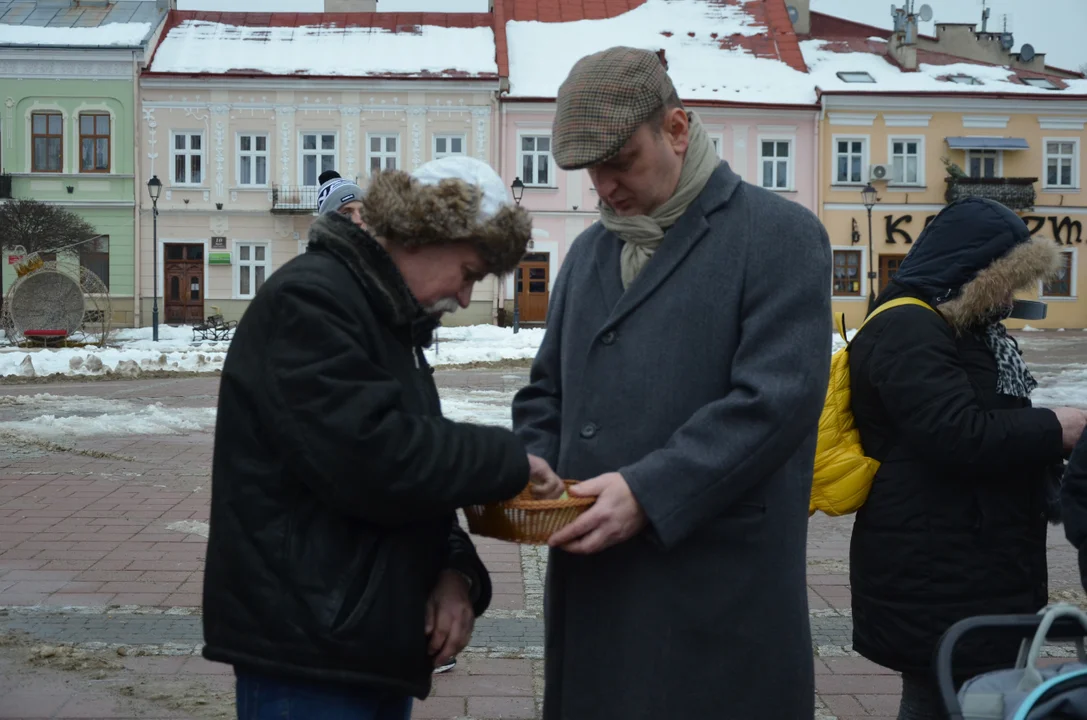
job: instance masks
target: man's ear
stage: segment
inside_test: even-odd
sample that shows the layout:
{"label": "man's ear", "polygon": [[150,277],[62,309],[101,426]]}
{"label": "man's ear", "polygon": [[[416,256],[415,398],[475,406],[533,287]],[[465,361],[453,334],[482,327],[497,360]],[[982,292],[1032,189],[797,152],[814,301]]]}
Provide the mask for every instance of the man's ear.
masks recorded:
{"label": "man's ear", "polygon": [[677,154],[685,153],[689,144],[689,138],[690,120],[686,110],[682,108],[674,108],[666,112],[663,128],[664,134],[666,139]]}

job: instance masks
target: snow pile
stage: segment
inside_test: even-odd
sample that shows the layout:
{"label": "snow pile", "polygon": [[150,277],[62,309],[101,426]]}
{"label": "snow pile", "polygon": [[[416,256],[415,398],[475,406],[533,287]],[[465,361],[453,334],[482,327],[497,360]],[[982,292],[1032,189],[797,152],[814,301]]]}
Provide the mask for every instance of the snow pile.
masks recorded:
{"label": "snow pile", "polygon": [[5,414],[29,415],[25,418],[0,422],[0,435],[64,440],[100,436],[153,435],[170,435],[209,431],[215,424],[216,408],[166,407],[159,403],[151,405],[133,403],[127,401],[78,396],[58,396],[45,393],[25,396],[8,396],[3,404],[6,408],[14,405],[13,411],[6,409]]}
{"label": "snow pile", "polygon": [[151,30],[151,22],[134,22],[132,23],[112,23],[95,27],[39,27],[33,26],[0,24],[0,45],[35,45],[58,46],[68,45],[87,46],[112,46],[133,47],[140,46]]}
{"label": "snow pile", "polygon": [[505,391],[486,391],[478,390],[465,392],[458,390],[444,389],[440,391],[442,411],[444,416],[454,421],[496,426],[512,429],[512,415],[511,406],[515,390]]}
{"label": "snow pile", "polygon": [[436,334],[437,342],[424,351],[428,362],[434,366],[534,358],[546,331],[536,328],[523,328],[515,335],[511,329],[488,325],[471,326],[439,328]]}
{"label": "snow pile", "polygon": [[[834,40],[813,39],[801,42],[800,46],[809,69],[811,86],[818,86],[822,91],[939,92],[993,92],[1042,95],[1058,92],[1011,81],[1017,77],[1016,71],[1005,67],[966,63],[939,65],[919,63],[917,72],[903,71],[880,54],[857,52],[842,52],[834,49],[837,44]],[[849,83],[838,77],[837,72],[867,72],[876,83]],[[1063,93],[1087,93],[1087,80],[1065,80],[1069,87]],[[975,78],[980,84],[967,84],[955,83],[943,78],[964,75]]]}
{"label": "snow pile", "polygon": [[721,48],[721,42],[729,38],[758,36],[766,32],[766,26],[755,21],[741,3],[728,4],[711,0],[687,0],[683,2],[664,0],[648,0],[635,9],[612,18],[555,23],[532,21],[509,21],[506,26],[509,50],[511,95],[523,97],[555,97],[559,87],[577,60],[586,55],[619,45],[665,51],[670,75],[680,96],[687,100],[738,101],[760,103],[814,103],[816,99],[814,84],[807,76],[776,59],[758,57],[740,48]]}
{"label": "snow pile", "polygon": [[6,351],[0,352],[0,377],[7,376],[36,377],[58,374],[72,376],[115,374],[125,377],[134,377],[145,371],[211,372],[221,370],[226,349],[172,348],[165,346],[156,349],[102,348],[96,347]]}
{"label": "snow pile", "polygon": [[375,27],[302,26],[298,27],[239,26],[187,19],[170,31],[158,47],[150,71],[155,72],[220,74],[235,71],[256,72],[277,75],[303,75],[357,77],[380,75],[496,76],[498,72],[494,34],[490,27],[454,28],[426,25],[413,32],[393,32]]}

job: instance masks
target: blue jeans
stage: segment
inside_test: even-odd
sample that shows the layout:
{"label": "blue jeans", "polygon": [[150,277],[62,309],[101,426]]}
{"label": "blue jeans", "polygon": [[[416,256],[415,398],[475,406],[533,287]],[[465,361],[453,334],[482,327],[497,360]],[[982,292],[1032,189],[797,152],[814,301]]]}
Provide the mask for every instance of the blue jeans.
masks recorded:
{"label": "blue jeans", "polygon": [[236,703],[238,720],[410,720],[413,698],[380,691],[317,683],[301,680],[287,680],[269,676],[236,671]]}

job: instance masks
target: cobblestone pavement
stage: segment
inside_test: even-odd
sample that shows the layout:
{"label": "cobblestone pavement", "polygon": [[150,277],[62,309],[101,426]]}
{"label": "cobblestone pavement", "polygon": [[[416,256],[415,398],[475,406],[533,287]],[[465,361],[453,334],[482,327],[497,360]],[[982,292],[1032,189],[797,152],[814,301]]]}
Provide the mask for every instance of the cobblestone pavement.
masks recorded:
{"label": "cobblestone pavement", "polygon": [[[230,668],[201,659],[199,610],[207,518],[213,413],[218,377],[0,386],[0,718],[231,718],[232,677]],[[453,673],[437,677],[432,698],[416,705],[415,718],[537,718],[542,687],[542,581],[546,566],[545,550],[476,538],[495,586],[494,602]],[[815,516],[810,523],[808,588],[817,676],[817,719],[891,718],[896,714],[899,679],[852,653],[847,560],[851,520]],[[452,415],[508,423],[508,396],[525,382],[526,370],[441,371],[436,375]],[[1062,397],[1058,387],[1087,357],[1087,336],[1048,333],[1025,336],[1023,345],[1043,384],[1040,394],[1046,401],[1079,402],[1077,396]],[[1057,528],[1049,537],[1052,598],[1083,602],[1074,554]]]}

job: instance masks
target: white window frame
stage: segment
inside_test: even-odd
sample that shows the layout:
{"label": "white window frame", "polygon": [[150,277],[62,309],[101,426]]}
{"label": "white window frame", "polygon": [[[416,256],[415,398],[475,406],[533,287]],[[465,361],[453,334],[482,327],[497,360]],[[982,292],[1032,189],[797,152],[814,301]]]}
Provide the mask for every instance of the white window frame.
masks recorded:
{"label": "white window frame", "polygon": [[[557,167],[551,150],[547,150],[548,172],[549,183],[545,184],[529,182],[523,177],[524,157],[526,153],[523,149],[523,139],[527,137],[539,138],[544,137],[550,139],[549,147],[553,147],[553,140],[551,132],[543,130],[535,131],[528,130],[517,133],[515,174],[523,181],[525,187],[538,188],[557,188]],[[535,150],[530,153],[538,158],[540,154],[540,150]],[[538,168],[534,163],[533,167],[534,173],[538,174]]]}
{"label": "white window frame", "polygon": [[[832,246],[832,273],[830,277],[832,301],[851,302],[868,302],[868,286],[869,280],[867,266],[867,248],[851,245],[849,246]],[[858,295],[838,295],[834,293],[834,252],[846,252],[844,251],[859,253],[859,259],[858,274],[860,278],[860,291]]]}
{"label": "white window frame", "polygon": [[[926,187],[926,165],[925,160],[926,148],[925,137],[917,135],[893,135],[888,137],[887,154],[887,163],[892,167],[892,176],[888,182],[889,186],[902,187]],[[893,179],[894,155],[893,149],[896,142],[906,143],[915,141],[918,145],[917,181],[911,182],[905,179],[905,163],[903,164],[904,180],[898,181]]]}
{"label": "white window frame", "polygon": [[[1080,189],[1080,159],[1081,147],[1080,138],[1074,137],[1046,137],[1042,139],[1043,159],[1042,176],[1044,189],[1051,190],[1074,191]],[[1072,164],[1071,173],[1071,185],[1056,184],[1051,186],[1048,181],[1048,167],[1051,156],[1048,149],[1049,142],[1070,143],[1074,146],[1071,157]],[[1068,157],[1063,154],[1058,157]]]}
{"label": "white window frame", "polygon": [[[831,169],[832,175],[832,185],[843,187],[855,187],[867,185],[868,180],[866,175],[870,165],[871,139],[870,135],[852,134],[848,135],[832,135],[832,165]],[[862,142],[861,156],[861,181],[839,180],[837,171],[839,155],[838,150],[838,143],[843,141],[852,142],[858,141]],[[852,151],[848,155],[852,157]]]}
{"label": "white window frame", "polygon": [[1060,253],[1071,254],[1072,258],[1071,267],[1070,290],[1071,295],[1065,296],[1048,296],[1044,294],[1044,281],[1038,281],[1038,294],[1040,299],[1048,301],[1063,302],[1078,301],[1078,286],[1077,282],[1078,274],[1078,248],[1074,247],[1061,246]]}
{"label": "white window frame", "polygon": [[[233,240],[232,272],[232,299],[251,300],[256,295],[255,277],[251,277],[250,294],[241,294],[240,281],[242,266],[252,268],[259,266],[265,266],[265,274],[263,282],[267,282],[272,272],[272,242],[264,240]],[[255,253],[251,252],[250,260],[242,261],[240,251],[243,246],[255,247],[260,246],[265,247],[265,261],[257,261],[252,257]]]}
{"label": "white window frame", "polygon": [[[796,139],[794,135],[779,135],[769,134],[757,136],[757,161],[758,165],[757,178],[759,186],[769,190],[780,192],[795,192],[795,167]],[[788,155],[786,159],[786,187],[768,186],[764,184],[764,157],[762,153],[762,142],[771,142],[775,143],[784,142],[788,143]],[[778,158],[774,157],[775,163]]]}
{"label": "white window frame", "polygon": [[[236,183],[239,188],[269,188],[272,171],[271,156],[271,137],[270,133],[258,131],[237,131],[236,136],[235,148],[236,170]],[[257,157],[264,157],[266,161],[265,168],[265,183],[248,182],[244,183],[242,177],[242,164],[243,158],[249,158],[251,162],[251,179],[256,177],[256,161]],[[243,137],[251,137],[253,148],[257,137],[265,137],[265,151],[259,151],[252,149],[244,152],[241,147],[241,141]]]}
{"label": "white window frame", "polygon": [[1004,151],[999,149],[983,150],[974,149],[974,150],[968,149],[964,151],[964,161],[963,170],[969,177],[970,167],[971,153],[982,153],[991,152],[995,153],[996,161],[995,177],[1000,178],[1004,177],[1004,171],[1003,167],[1004,161]]}
{"label": "white window frame", "polygon": [[[432,159],[439,159],[451,156],[464,156],[468,155],[467,136],[461,133],[436,133],[432,136],[431,151]],[[461,142],[462,151],[458,153],[447,150],[443,152],[438,151],[438,146],[439,140],[446,140],[448,149],[450,141],[458,138]]]}
{"label": "white window frame", "polygon": [[[333,158],[333,169],[338,168],[340,163],[339,158],[339,152],[340,148],[338,131],[323,129],[305,129],[298,132],[298,186],[303,187],[319,187],[320,183],[316,180],[323,173],[319,159],[323,156],[331,154]],[[305,159],[308,155],[318,158],[316,168],[314,185],[305,185]],[[332,135],[334,146],[332,150],[322,150],[320,146],[322,136]],[[317,136],[317,148],[313,150],[307,150],[304,146],[304,138],[309,135]]]}
{"label": "white window frame", "polygon": [[[170,167],[169,178],[173,187],[204,187],[207,183],[208,168],[207,159],[207,136],[203,130],[172,130],[170,136]],[[177,155],[184,155],[188,157],[195,154],[190,147],[192,136],[199,136],[201,148],[198,152],[201,160],[201,182],[191,182],[191,161],[186,160],[186,182],[177,182],[175,172]],[[185,136],[187,149],[183,150],[176,149],[176,140],[177,136]]]}
{"label": "white window frame", "polygon": [[[384,161],[392,157],[395,161],[395,169],[402,169],[401,151],[402,153],[403,145],[401,134],[397,131],[390,131],[386,132],[382,132],[366,133],[366,140],[365,166],[367,178],[371,176],[371,161],[374,157],[382,159],[381,169],[387,169]],[[374,153],[371,148],[371,140],[374,138],[382,138],[382,150]],[[396,150],[391,152],[387,150],[385,140],[391,137],[396,139]]]}
{"label": "white window frame", "polygon": [[709,136],[715,148],[716,153],[719,159],[724,159],[723,153],[724,141],[724,136],[720,133],[711,133]]}

